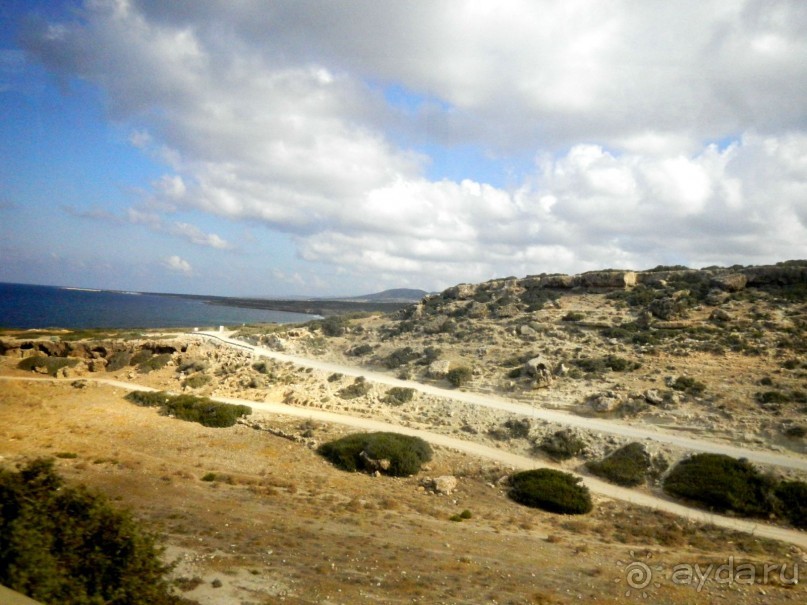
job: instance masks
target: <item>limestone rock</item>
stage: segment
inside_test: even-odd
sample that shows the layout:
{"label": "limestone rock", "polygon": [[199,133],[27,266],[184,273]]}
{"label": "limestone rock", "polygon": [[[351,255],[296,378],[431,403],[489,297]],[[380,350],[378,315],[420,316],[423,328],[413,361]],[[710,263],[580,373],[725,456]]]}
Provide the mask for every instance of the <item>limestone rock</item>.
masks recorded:
{"label": "limestone rock", "polygon": [[451,366],[450,361],[446,360],[435,360],[430,364],[427,372],[429,377],[436,379],[441,379],[445,378],[449,371]]}
{"label": "limestone rock", "polygon": [[744,275],[740,273],[728,273],[713,277],[710,282],[712,286],[727,292],[738,292],[745,289],[749,279]]}
{"label": "limestone rock", "polygon": [[648,389],[644,394],[645,401],[650,404],[655,406],[659,406],[664,403],[664,399],[657,390],[653,389]]}
{"label": "limestone rock", "polygon": [[458,482],[456,477],[451,475],[446,475],[433,478],[428,478],[424,479],[423,484],[426,489],[435,493],[445,495],[451,495],[457,487]]}
{"label": "limestone rock", "polygon": [[550,364],[541,356],[530,359],[524,364],[524,373],[534,379],[533,388],[544,388],[549,386],[552,381],[552,372],[550,368]]}

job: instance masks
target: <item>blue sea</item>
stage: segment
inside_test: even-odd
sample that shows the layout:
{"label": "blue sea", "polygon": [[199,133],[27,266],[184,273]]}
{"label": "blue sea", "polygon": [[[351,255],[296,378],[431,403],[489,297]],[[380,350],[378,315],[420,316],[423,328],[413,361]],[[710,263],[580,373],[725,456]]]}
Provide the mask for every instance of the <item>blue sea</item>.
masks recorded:
{"label": "blue sea", "polygon": [[258,323],[296,323],[312,320],[314,316],[286,312],[213,305],[200,300],[153,294],[71,289],[59,287],[0,283],[0,327],[19,329],[54,328],[78,329],[95,328],[159,328],[236,326]]}

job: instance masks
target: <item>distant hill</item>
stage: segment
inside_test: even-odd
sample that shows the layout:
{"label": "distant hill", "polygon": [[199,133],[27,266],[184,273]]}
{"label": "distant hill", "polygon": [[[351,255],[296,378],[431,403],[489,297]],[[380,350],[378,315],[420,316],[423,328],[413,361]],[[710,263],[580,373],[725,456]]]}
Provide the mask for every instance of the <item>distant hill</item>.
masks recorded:
{"label": "distant hill", "polygon": [[390,289],[377,293],[347,298],[346,300],[357,301],[392,302],[418,302],[430,293],[423,290],[417,289],[398,288],[396,289]]}

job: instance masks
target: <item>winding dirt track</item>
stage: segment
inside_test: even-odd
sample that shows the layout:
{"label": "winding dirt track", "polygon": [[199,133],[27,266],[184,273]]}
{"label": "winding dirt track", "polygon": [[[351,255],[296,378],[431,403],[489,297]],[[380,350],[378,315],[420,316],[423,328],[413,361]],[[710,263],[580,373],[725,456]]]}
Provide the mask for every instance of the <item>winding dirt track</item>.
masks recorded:
{"label": "winding dirt track", "polygon": [[[552,464],[461,439],[390,423],[310,408],[298,408],[281,403],[263,402],[227,397],[210,397],[219,402],[248,405],[255,410],[265,413],[304,418],[371,431],[391,431],[419,437],[433,444],[510,466],[516,469],[560,468]],[[757,522],[723,516],[691,508],[655,495],[614,485],[590,476],[582,476],[583,482],[592,492],[601,496],[671,513],[692,520],[790,543],[807,550],[807,533]],[[340,371],[373,379],[377,376],[383,377],[386,384],[406,385],[427,392],[435,391],[442,396],[469,395],[468,393],[455,393],[390,378],[383,375],[302,358],[296,358],[268,351],[268,356],[285,361],[294,361],[300,359],[302,365],[328,371]],[[127,390],[144,390],[153,391],[157,389],[133,383],[108,379],[88,378],[93,382]],[[39,381],[71,381],[75,379],[61,379],[22,377],[0,377],[0,380]],[[233,341],[228,343],[264,354],[262,349]],[[520,404],[512,404],[519,409],[501,408],[522,413],[523,408],[533,409]],[[641,437],[641,429],[632,435]],[[453,397],[468,402],[465,398]]]}
{"label": "winding dirt track", "polygon": [[234,347],[277,360],[332,373],[340,373],[351,376],[362,376],[370,381],[391,386],[408,387],[420,392],[483,407],[505,411],[566,426],[640,440],[648,440],[675,446],[691,451],[723,454],[737,458],[745,458],[756,463],[807,472],[807,458],[761,450],[748,449],[726,444],[672,434],[656,427],[626,425],[615,421],[584,417],[557,410],[544,409],[490,395],[443,389],[435,386],[397,379],[382,373],[357,367],[345,366],[323,361],[293,356],[255,346],[230,338],[222,333],[198,332],[200,336],[216,340]]}
{"label": "winding dirt track", "polygon": [[[346,415],[313,408],[298,408],[280,403],[261,402],[229,397],[211,397],[211,399],[226,403],[247,405],[255,410],[267,413],[302,418],[343,425],[370,431],[391,431],[419,437],[433,444],[497,462],[518,469],[549,468],[560,468],[552,464],[483,445],[431,432],[365,418]],[[756,522],[722,516],[690,508],[654,495],[616,486],[592,477],[584,476],[582,481],[594,494],[672,513],[690,519],[790,543],[807,550],[807,533]],[[142,390],[153,391],[157,389],[133,383],[109,379],[89,378],[90,381],[127,390]],[[24,377],[0,377],[0,380],[71,382],[75,379],[59,379]]]}

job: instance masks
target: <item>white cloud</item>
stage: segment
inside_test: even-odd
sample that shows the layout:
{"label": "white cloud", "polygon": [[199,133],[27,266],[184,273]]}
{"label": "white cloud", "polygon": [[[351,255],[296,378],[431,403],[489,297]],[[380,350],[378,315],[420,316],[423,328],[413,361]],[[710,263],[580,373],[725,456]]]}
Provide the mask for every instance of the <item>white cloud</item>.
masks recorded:
{"label": "white cloud", "polygon": [[189,262],[175,255],[166,258],[163,262],[163,265],[170,270],[176,272],[188,275],[192,273],[192,268]]}
{"label": "white cloud", "polygon": [[[807,74],[807,3],[785,0],[687,0],[675,3],[510,0],[500,3],[442,1],[321,3],[312,1],[163,3],[150,0],[99,0],[86,6],[84,21],[27,33],[26,47],[52,69],[89,80],[106,89],[113,118],[138,124],[130,142],[168,163],[172,172],[152,183],[153,203],[148,212],[130,209],[128,219],[214,249],[231,247],[224,239],[163,215],[176,209],[200,211],[292,233],[302,259],[348,268],[353,275],[420,280],[425,288],[500,275],[614,266],[649,266],[671,258],[693,264],[763,262],[805,255],[807,168],[805,83]],[[425,168],[457,144],[477,146],[507,160],[511,151],[536,156],[534,173],[521,175],[505,190],[474,176],[462,181],[428,180]],[[387,104],[379,90],[389,84],[403,90],[404,104]],[[401,140],[417,142],[425,151],[406,149]]]}

